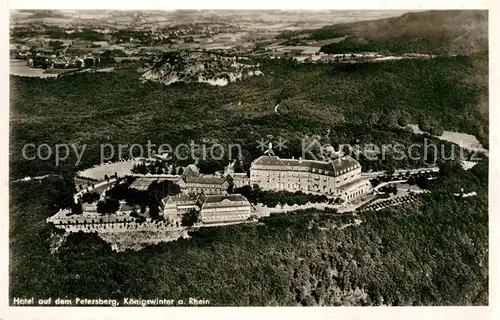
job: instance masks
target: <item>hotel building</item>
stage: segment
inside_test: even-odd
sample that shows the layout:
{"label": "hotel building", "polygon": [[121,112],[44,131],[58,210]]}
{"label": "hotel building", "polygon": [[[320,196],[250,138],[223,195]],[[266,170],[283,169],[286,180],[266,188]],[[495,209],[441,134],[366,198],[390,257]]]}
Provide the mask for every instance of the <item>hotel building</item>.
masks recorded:
{"label": "hotel building", "polygon": [[338,197],[345,201],[351,201],[358,197],[372,192],[372,187],[369,181],[361,177],[361,166],[358,161],[349,156],[343,156],[330,161],[325,161],[294,159],[282,159],[274,155],[264,155],[253,161],[250,170],[250,184],[255,184],[265,190],[273,190],[277,191],[284,190],[292,192],[299,191],[323,194]]}
{"label": "hotel building", "polygon": [[180,195],[170,196],[162,200],[163,210],[163,215],[173,220],[178,220],[182,219],[182,215],[190,210],[200,211],[201,222],[206,223],[217,223],[243,221],[250,217],[251,207],[249,201],[243,196],[239,194],[221,195],[192,195],[178,194]]}

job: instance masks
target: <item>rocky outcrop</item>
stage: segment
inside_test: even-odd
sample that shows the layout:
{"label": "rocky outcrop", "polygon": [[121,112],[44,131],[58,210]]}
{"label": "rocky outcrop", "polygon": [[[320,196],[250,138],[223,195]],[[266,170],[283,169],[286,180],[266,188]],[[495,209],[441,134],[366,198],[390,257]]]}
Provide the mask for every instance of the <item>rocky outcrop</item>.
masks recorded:
{"label": "rocky outcrop", "polygon": [[193,83],[206,83],[216,86],[224,86],[231,82],[245,79],[254,76],[259,76],[263,74],[258,68],[258,64],[254,65],[244,57],[226,56],[205,52],[177,52],[163,55],[152,62],[143,67],[138,70],[141,74],[141,80],[157,82],[169,85],[176,82]]}

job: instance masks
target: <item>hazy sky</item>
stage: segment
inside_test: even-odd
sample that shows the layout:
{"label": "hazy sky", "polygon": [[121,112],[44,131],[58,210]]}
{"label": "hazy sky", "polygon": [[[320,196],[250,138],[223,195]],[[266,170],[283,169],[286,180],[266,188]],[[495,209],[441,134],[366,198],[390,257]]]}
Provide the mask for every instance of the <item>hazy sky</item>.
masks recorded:
{"label": "hazy sky", "polygon": [[255,10],[181,10],[157,11],[145,10],[137,11],[99,10],[54,10],[50,11],[44,10],[11,10],[11,21],[15,23],[42,21],[49,24],[54,24],[74,21],[75,20],[92,20],[102,21],[108,23],[118,22],[123,23],[130,19],[131,20],[138,16],[145,22],[152,23],[156,21],[162,21],[169,20],[175,24],[176,21],[191,19],[195,22],[203,20],[210,17],[212,21],[218,17],[227,21],[233,22],[244,21],[277,22],[290,23],[301,21],[306,21],[315,24],[332,24],[345,22],[383,18],[398,16],[409,11],[395,10],[331,10],[327,11],[323,10],[263,10],[259,11]]}

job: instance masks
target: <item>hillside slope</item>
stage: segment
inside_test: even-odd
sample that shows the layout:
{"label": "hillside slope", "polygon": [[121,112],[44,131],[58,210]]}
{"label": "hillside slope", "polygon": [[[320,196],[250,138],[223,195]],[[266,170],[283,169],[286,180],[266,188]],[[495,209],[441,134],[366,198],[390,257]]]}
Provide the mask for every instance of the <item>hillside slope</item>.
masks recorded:
{"label": "hillside slope", "polygon": [[[267,134],[280,135],[286,139],[294,137],[297,133],[324,134],[330,129],[329,139],[336,143],[348,143],[352,139],[373,143],[393,143],[403,138],[409,144],[412,140],[410,133],[405,135],[396,129],[398,123],[428,123],[437,130],[454,130],[475,135],[484,146],[488,146],[488,92],[487,59],[478,55],[463,57],[449,57],[426,60],[398,61],[352,65],[296,64],[285,62],[262,62],[260,68],[264,74],[221,87],[198,83],[175,83],[169,86],[149,81],[143,83],[138,80],[136,72],[68,76],[65,81],[11,77],[11,173],[15,179],[31,175],[59,173],[63,167],[53,168],[54,161],[28,161],[22,158],[23,144],[41,141],[54,145],[62,142],[88,145],[82,164],[92,165],[99,160],[99,143],[144,143],[149,140],[155,143],[177,144],[209,137],[225,143],[239,141],[248,149],[259,139]],[[69,170],[76,170],[69,158],[63,165]],[[281,101],[278,114],[274,110],[277,101]]]}
{"label": "hillside slope", "polygon": [[468,54],[488,50],[488,12],[483,10],[455,10],[453,11],[433,11],[413,13],[407,13],[399,17],[334,25],[313,31],[311,37],[317,40],[347,36],[344,41],[324,46],[323,52],[337,53],[357,51],[388,51],[398,53],[407,52],[445,54]]}
{"label": "hillside slope", "polygon": [[[358,215],[362,223],[358,226],[343,227],[352,222],[353,217],[331,216],[303,212],[294,216],[265,219],[262,224],[202,229],[192,234],[193,238],[149,247],[140,251],[112,252],[108,245],[95,235],[73,233],[56,253],[49,253],[54,232],[53,226],[45,224],[45,218],[55,212],[52,203],[59,203],[65,198],[71,200],[71,195],[63,195],[64,183],[59,179],[47,179],[40,183],[34,181],[11,185],[10,250],[10,296],[27,296],[107,298],[140,297],[146,299],[159,297],[206,298],[215,306],[413,305],[488,305],[488,265],[487,164],[486,160],[469,171],[448,172],[421,204]],[[447,188],[457,179],[472,184],[479,194],[475,199],[455,199]]]}

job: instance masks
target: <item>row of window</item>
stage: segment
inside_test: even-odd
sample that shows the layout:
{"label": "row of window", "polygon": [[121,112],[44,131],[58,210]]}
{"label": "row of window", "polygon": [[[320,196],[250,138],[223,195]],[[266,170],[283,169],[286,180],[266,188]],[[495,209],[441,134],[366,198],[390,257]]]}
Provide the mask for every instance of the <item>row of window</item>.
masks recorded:
{"label": "row of window", "polygon": [[204,188],[190,188],[186,190],[190,193],[199,193],[203,192],[208,193],[214,193],[218,194],[222,192],[224,190],[219,188],[214,189]]}
{"label": "row of window", "polygon": [[246,215],[221,215],[207,216],[203,217],[203,220],[208,221],[216,221],[235,220],[239,220],[246,219],[250,216],[248,214]]}
{"label": "row of window", "polygon": [[[279,177],[282,173],[285,177],[286,175],[290,176],[294,176],[298,177],[307,175],[307,172],[292,172],[288,171],[284,173],[279,172],[275,173],[271,171],[271,175],[275,175],[276,173]],[[360,165],[355,165],[342,170],[340,170],[339,174],[344,174],[358,168],[360,168]],[[311,172],[321,174],[328,175],[332,173],[334,173],[327,170],[325,170],[313,168]],[[261,174],[268,177],[270,174],[269,172],[265,172]],[[252,175],[259,176],[259,172],[252,172]]]}
{"label": "row of window", "polygon": [[[278,179],[285,178],[295,177],[304,178],[309,178],[309,176],[307,175],[298,175],[300,174],[294,175],[293,173],[291,174],[285,174],[281,175],[278,173],[277,175]],[[269,173],[264,173],[260,176],[268,177],[268,182],[270,178],[271,177],[276,176],[272,173],[273,172]],[[316,176],[312,178],[317,181],[321,180],[321,177]],[[260,174],[257,173],[253,174],[253,177],[258,177],[259,175]],[[327,182],[328,178],[324,176],[323,181],[326,182]],[[353,178],[355,175],[356,174],[351,174],[350,178]],[[347,175],[345,178],[344,176],[344,181],[348,179]],[[336,180],[337,183],[341,182],[339,181],[341,180]],[[275,179],[276,178],[272,178],[273,182]]]}
{"label": "row of window", "polygon": [[[248,205],[248,202],[246,201],[230,201],[232,202],[224,203],[219,202],[213,203],[206,203],[203,207],[211,208],[213,210],[218,208],[222,210],[229,210],[227,209],[236,210],[240,209],[238,208],[234,208],[235,206],[240,205]],[[243,206],[243,208],[239,210],[245,210]]]}
{"label": "row of window", "polygon": [[[328,191],[331,195],[333,191],[331,188],[327,190],[326,189],[327,186],[322,186],[322,190],[318,184],[313,185],[311,189],[309,185],[302,186],[304,185],[296,184],[287,184],[286,186],[286,190],[298,190],[309,191],[322,192],[326,192]],[[279,183],[276,189],[281,190],[285,190],[285,186],[282,182],[280,185]],[[267,186],[271,188],[270,184]]]}
{"label": "row of window", "polygon": [[352,193],[347,196],[347,199],[352,199],[362,194],[364,190],[359,190],[357,191]]}
{"label": "row of window", "polygon": [[306,172],[307,173],[293,172],[288,172],[284,173],[280,172],[272,172],[274,171],[268,172],[261,172],[263,173],[255,172],[256,171],[252,172],[252,176],[264,176],[269,177],[269,176],[288,177],[307,177],[310,175]]}
{"label": "row of window", "polygon": [[[338,189],[334,189],[330,188],[327,190],[327,186],[321,186],[317,184],[315,184],[311,187],[308,185],[302,186],[304,185],[296,184],[286,184],[286,189],[284,183],[278,183],[276,186],[269,184],[266,186],[271,189],[286,190],[301,190],[306,191],[323,192],[323,193],[327,192],[332,195],[335,191],[336,194],[340,194],[342,192]],[[345,193],[347,199],[351,199],[364,193],[364,189],[359,190],[348,195],[347,196],[347,192]]]}
{"label": "row of window", "polygon": [[219,184],[188,184],[187,183],[186,188],[222,188],[223,186]]}
{"label": "row of window", "polygon": [[[310,180],[304,181],[300,181],[299,179],[298,184],[300,185],[305,184],[307,183],[308,184],[312,182]],[[268,180],[264,182],[266,182],[269,184],[276,180],[274,178],[272,179],[266,179]],[[320,179],[314,179],[316,183],[320,182]],[[340,180],[336,180],[337,185],[340,184]],[[295,184],[291,184],[292,186],[292,188],[297,188],[299,187],[295,187]],[[348,178],[349,177],[346,177],[343,179],[344,183]],[[325,179],[324,178],[323,182],[326,183],[329,181]],[[281,183],[283,184],[283,182],[279,181],[278,180],[278,184]],[[290,188],[290,184],[287,184],[288,188]],[[355,176],[351,176],[352,179]],[[290,182],[288,179],[286,182]]]}
{"label": "row of window", "polygon": [[342,170],[340,170],[340,174],[343,174],[358,168],[361,166],[359,165],[355,165],[353,166],[352,166]]}

